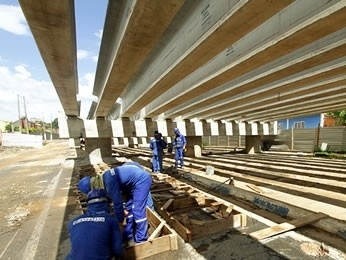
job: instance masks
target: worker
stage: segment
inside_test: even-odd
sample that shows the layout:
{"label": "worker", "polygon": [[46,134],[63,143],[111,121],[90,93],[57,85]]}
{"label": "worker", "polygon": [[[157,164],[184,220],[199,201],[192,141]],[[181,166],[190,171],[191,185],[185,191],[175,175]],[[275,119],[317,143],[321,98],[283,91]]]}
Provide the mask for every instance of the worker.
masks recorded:
{"label": "worker", "polygon": [[83,214],[71,220],[68,224],[68,229],[70,237],[71,247],[71,253],[64,259],[69,260],[100,259],[111,259],[121,257],[123,253],[122,236],[120,229],[118,220],[114,216],[110,214],[110,208],[109,204],[110,200],[107,196],[105,190],[99,189],[94,189],[87,194],[87,211]]}
{"label": "worker", "polygon": [[162,149],[160,150],[159,159],[160,171],[162,174],[163,170],[163,159],[165,152],[164,154],[164,149],[166,149],[168,144],[167,143],[163,138],[162,135],[162,133],[159,133],[159,137]]}
{"label": "worker", "polygon": [[[149,199],[151,199],[150,193],[150,189],[152,182],[152,178],[143,168],[138,162],[128,162],[120,166],[110,169],[101,174],[101,181],[107,193],[112,200],[116,217],[121,224],[124,220],[125,216],[127,217],[124,232],[124,242],[130,244],[143,242],[147,240],[148,236],[148,222],[146,214],[146,209]],[[100,178],[90,177],[85,177],[79,181],[78,187],[81,192],[86,193],[91,189],[95,187]],[[123,205],[122,197],[124,198],[125,209]]]}
{"label": "worker", "polygon": [[167,147],[167,144],[163,139],[161,134],[156,130],[154,132],[154,138],[151,139],[150,144],[150,148],[152,151],[152,171],[155,173],[162,172],[163,170],[162,165],[163,167],[163,159],[164,149],[168,148]]}
{"label": "worker", "polygon": [[175,137],[173,142],[173,146],[175,150],[175,167],[180,167],[181,169],[184,165],[184,153],[186,150],[186,146],[187,142],[185,136],[182,134],[180,132],[178,128],[174,128]]}

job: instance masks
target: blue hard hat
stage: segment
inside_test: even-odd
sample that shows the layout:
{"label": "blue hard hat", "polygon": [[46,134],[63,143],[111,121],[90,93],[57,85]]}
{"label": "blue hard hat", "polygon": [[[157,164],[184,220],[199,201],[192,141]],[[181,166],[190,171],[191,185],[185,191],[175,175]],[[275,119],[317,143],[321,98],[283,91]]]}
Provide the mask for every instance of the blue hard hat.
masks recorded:
{"label": "blue hard hat", "polygon": [[123,166],[127,165],[131,165],[139,167],[141,169],[143,169],[143,166],[137,162],[131,161],[127,161],[129,162],[125,162],[123,165]]}
{"label": "blue hard hat", "polygon": [[108,199],[106,191],[103,189],[92,189],[87,195],[87,201],[90,205],[90,203],[104,202],[108,202]]}
{"label": "blue hard hat", "polygon": [[90,176],[88,176],[83,178],[79,181],[78,185],[78,189],[83,193],[88,194],[91,189],[90,188]]}
{"label": "blue hard hat", "polygon": [[174,128],[174,132],[175,134],[179,134],[180,133],[178,128]]}

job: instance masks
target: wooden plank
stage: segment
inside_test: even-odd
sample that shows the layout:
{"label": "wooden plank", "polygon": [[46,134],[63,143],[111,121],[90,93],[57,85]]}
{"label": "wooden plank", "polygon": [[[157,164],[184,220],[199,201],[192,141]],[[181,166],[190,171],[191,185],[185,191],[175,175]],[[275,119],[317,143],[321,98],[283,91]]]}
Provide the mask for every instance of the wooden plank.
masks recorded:
{"label": "wooden plank", "polygon": [[150,236],[148,239],[148,241],[153,241],[153,239],[157,237],[161,231],[163,227],[166,223],[165,221],[162,221],[160,224]]}
{"label": "wooden plank", "polygon": [[325,214],[320,212],[305,217],[286,222],[270,227],[254,232],[250,233],[249,235],[253,238],[259,240],[272,236],[286,232],[297,228],[317,221],[324,218],[328,217],[329,216]]}
{"label": "wooden plank", "polygon": [[165,210],[173,203],[174,199],[172,198],[168,200],[161,208],[161,210]]}

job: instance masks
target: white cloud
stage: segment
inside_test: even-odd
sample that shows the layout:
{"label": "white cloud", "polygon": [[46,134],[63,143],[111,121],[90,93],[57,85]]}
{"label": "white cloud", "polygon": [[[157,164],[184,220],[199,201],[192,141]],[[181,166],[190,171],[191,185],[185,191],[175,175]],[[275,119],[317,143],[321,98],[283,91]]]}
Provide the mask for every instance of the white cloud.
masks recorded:
{"label": "white cloud", "polygon": [[103,33],[103,29],[99,29],[99,31],[95,32],[94,35],[100,39],[101,41]]}
{"label": "white cloud", "polygon": [[77,52],[77,59],[82,60],[82,59],[86,59],[90,57],[90,55],[88,51],[80,49],[78,49]]}
{"label": "white cloud", "polygon": [[29,79],[31,77],[31,73],[26,69],[25,65],[17,65],[19,66],[15,66],[15,69],[16,73],[15,74],[17,78],[22,80]]}
{"label": "white cloud", "polygon": [[79,78],[79,90],[78,99],[81,100],[81,104],[80,115],[81,118],[86,119],[88,115],[92,102],[97,100],[97,96],[96,98],[92,93],[94,83],[95,75],[94,73],[87,73],[85,74]]}
{"label": "white cloud", "polygon": [[0,5],[0,29],[2,29],[8,32],[18,35],[31,35],[30,31],[27,25],[25,17],[20,7],[18,6],[4,5]]}
{"label": "white cloud", "polygon": [[[58,110],[62,111],[63,110],[54,87],[50,81],[41,81],[33,79],[29,70],[25,65],[19,65],[14,68],[5,67],[0,65],[0,120],[7,121],[15,121],[21,116],[25,116],[25,107],[27,113],[28,118],[33,118],[31,117],[50,119],[50,117],[57,117]],[[19,109],[17,108],[19,103]],[[24,99],[25,101],[25,106],[24,105]]]}

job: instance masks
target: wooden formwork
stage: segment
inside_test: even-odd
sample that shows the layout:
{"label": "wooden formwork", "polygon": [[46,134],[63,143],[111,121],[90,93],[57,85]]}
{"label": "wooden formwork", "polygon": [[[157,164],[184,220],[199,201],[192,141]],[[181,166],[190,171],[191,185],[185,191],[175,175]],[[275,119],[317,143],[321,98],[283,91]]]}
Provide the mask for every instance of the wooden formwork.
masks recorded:
{"label": "wooden formwork", "polygon": [[158,214],[148,208],[147,209],[147,216],[149,223],[149,237],[147,241],[142,243],[137,244],[133,246],[127,247],[125,250],[125,259],[141,259],[158,254],[164,252],[169,251],[173,251],[178,249],[177,235]]}
{"label": "wooden formwork", "polygon": [[167,222],[186,242],[190,242],[194,239],[232,228],[242,227],[246,225],[246,215],[240,213],[234,210],[232,204],[226,205],[226,202],[218,201],[213,196],[208,196],[191,186],[183,183],[171,177],[163,175],[153,175],[153,184],[151,192],[156,210]]}

